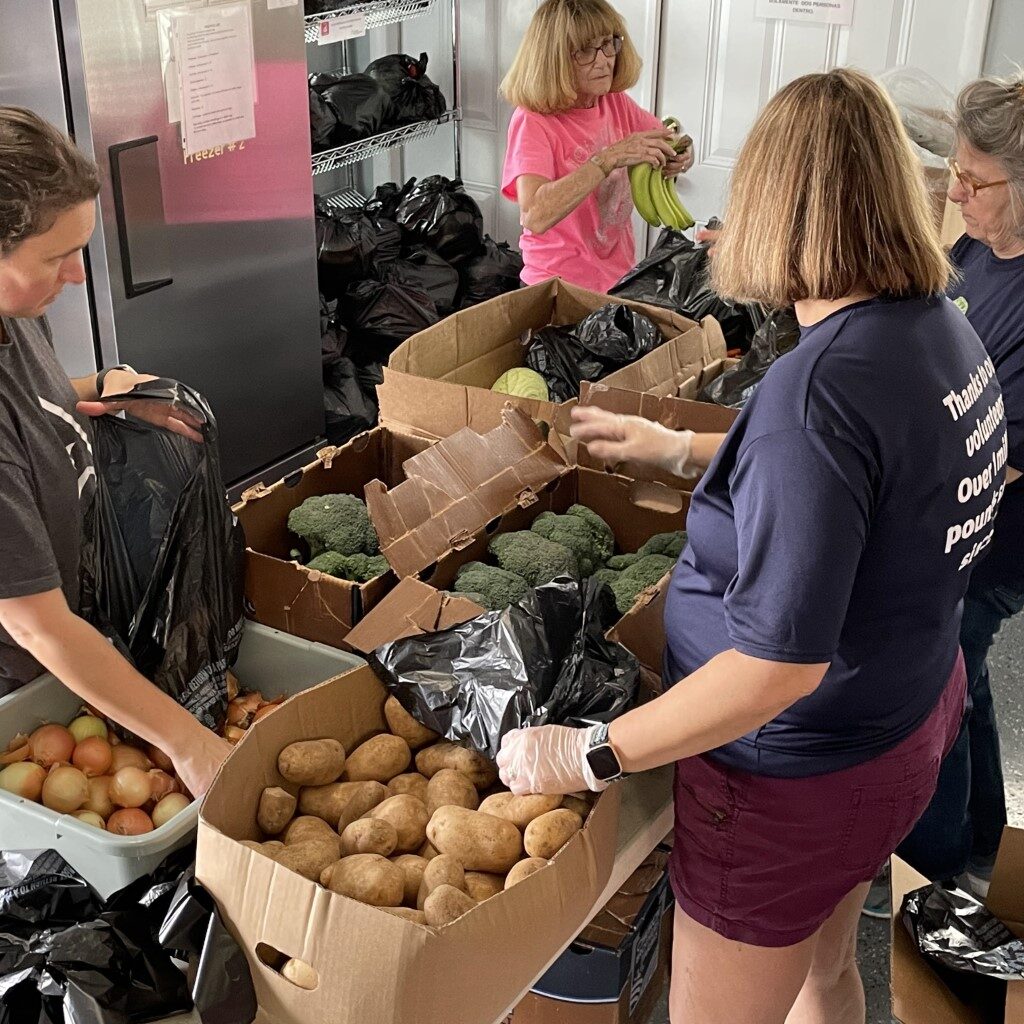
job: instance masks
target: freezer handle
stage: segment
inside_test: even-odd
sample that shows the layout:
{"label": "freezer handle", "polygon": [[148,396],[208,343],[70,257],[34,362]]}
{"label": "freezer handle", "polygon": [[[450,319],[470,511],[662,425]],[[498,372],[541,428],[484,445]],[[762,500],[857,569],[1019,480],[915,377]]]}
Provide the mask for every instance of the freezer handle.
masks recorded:
{"label": "freezer handle", "polygon": [[173,277],[149,281],[135,282],[133,275],[130,248],[124,204],[123,184],[120,163],[120,155],[127,150],[157,143],[159,136],[153,135],[111,145],[108,149],[118,240],[126,298],[130,299],[173,284]]}

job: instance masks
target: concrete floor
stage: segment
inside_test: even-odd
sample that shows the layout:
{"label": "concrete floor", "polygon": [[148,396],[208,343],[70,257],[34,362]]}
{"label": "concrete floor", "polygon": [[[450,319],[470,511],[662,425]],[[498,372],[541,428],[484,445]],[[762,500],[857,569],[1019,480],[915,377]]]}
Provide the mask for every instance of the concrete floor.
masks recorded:
{"label": "concrete floor", "polygon": [[[1024,693],[1020,684],[1024,677],[1024,614],[1005,626],[990,654],[989,665],[999,718],[1009,816],[1011,825],[1024,827]],[[889,1007],[889,923],[862,918],[860,933],[859,960],[867,997],[867,1024],[892,1024]],[[667,993],[646,1024],[668,1024]]]}

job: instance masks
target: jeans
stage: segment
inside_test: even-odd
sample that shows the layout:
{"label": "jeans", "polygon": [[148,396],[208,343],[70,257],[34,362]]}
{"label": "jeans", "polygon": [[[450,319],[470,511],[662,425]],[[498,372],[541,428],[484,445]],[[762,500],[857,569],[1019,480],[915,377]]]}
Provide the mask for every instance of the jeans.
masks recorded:
{"label": "jeans", "polygon": [[968,705],[958,739],[941,766],[936,792],[927,810],[896,853],[928,878],[938,881],[953,879],[969,869],[985,877],[989,877],[1007,818],[999,740],[987,662],[987,654],[1003,622],[1024,609],[1024,592],[1018,584],[976,585],[972,582],[965,597],[961,634],[968,684]]}

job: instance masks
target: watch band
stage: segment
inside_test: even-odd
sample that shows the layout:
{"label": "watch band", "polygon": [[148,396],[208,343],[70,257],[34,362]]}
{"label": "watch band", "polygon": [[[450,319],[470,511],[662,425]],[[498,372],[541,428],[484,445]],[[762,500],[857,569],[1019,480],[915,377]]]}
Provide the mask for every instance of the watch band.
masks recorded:
{"label": "watch band", "polygon": [[625,777],[627,773],[623,771],[617,755],[608,740],[609,728],[608,724],[603,723],[593,729],[586,755],[587,762],[595,777],[602,783],[609,783]]}
{"label": "watch band", "polygon": [[134,368],[127,364],[117,364],[117,365],[105,368],[101,370],[97,373],[95,382],[97,394],[99,398],[103,398],[103,388],[107,374],[113,370],[119,370],[127,372],[135,373]]}

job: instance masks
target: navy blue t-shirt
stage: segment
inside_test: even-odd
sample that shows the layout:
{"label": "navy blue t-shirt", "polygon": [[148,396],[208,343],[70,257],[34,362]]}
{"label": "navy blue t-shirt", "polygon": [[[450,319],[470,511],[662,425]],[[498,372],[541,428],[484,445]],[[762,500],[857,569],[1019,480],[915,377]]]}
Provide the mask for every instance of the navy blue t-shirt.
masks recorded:
{"label": "navy blue t-shirt", "polygon": [[675,682],[729,648],[769,661],[831,664],[819,688],[753,733],[711,752],[723,764],[763,775],[799,777],[835,771],[870,759],[895,746],[925,721],[943,691],[957,655],[961,605],[971,566],[989,540],[1001,493],[1006,454],[1002,400],[991,362],[970,324],[948,298],[876,299],[852,305],[801,331],[800,345],[773,365],[734,425],[693,497],[687,523],[689,544],[674,572],[666,606],[667,672]]}
{"label": "navy blue t-shirt", "polygon": [[[996,257],[988,245],[964,235],[954,246],[949,255],[963,276],[948,292],[975,329],[993,362],[1004,397],[1007,426],[1010,467],[1024,471],[1024,255],[1005,260]],[[974,585],[984,587],[1008,582],[1024,587],[1024,478],[1008,486],[1001,505],[993,541],[987,555],[974,569]]]}

